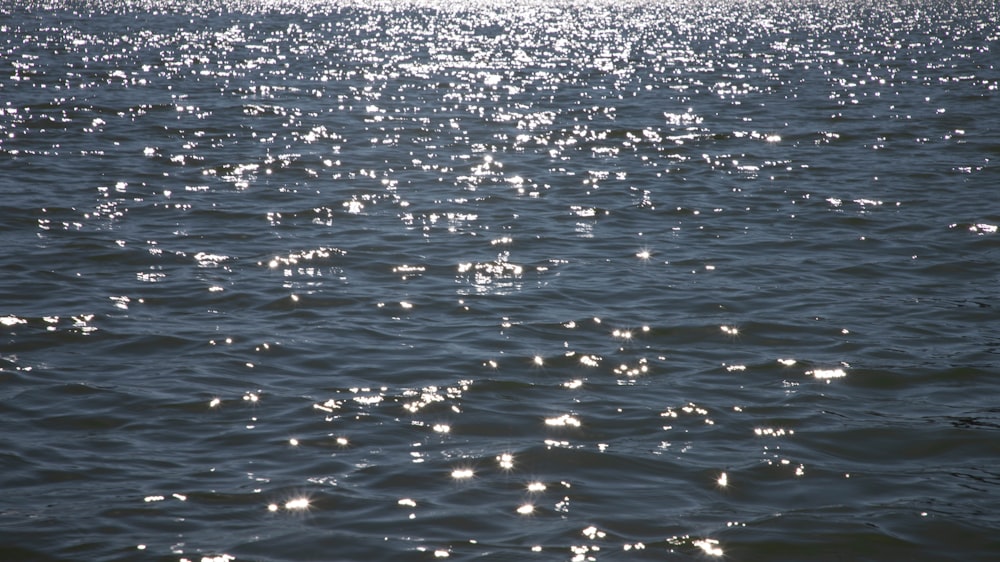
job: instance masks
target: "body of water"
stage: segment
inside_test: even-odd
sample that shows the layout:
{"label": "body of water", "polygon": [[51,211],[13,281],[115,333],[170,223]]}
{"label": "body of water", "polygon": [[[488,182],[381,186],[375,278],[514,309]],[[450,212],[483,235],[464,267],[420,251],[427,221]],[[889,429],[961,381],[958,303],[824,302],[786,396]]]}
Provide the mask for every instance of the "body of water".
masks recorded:
{"label": "body of water", "polygon": [[0,2],[0,559],[206,561],[635,560],[823,561],[858,560],[992,560],[1000,553],[1000,67],[1000,10],[995,2],[606,1],[412,2],[62,2]]}

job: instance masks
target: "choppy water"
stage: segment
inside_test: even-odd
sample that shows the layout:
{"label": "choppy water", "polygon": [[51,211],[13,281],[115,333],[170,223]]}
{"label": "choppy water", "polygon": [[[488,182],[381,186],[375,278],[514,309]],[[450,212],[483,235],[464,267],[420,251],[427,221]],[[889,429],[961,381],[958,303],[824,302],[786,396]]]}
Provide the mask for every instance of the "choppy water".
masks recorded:
{"label": "choppy water", "polygon": [[1000,320],[1000,172],[1000,10],[994,2],[497,2],[493,3],[67,2],[3,5],[0,20],[0,560],[704,560],[988,560],[1000,553]]}

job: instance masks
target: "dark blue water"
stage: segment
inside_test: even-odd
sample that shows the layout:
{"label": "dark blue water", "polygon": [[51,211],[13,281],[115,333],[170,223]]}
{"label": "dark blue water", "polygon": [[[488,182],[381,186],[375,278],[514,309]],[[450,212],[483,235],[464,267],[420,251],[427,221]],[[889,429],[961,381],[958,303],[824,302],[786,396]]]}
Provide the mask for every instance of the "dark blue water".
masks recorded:
{"label": "dark blue water", "polygon": [[0,559],[217,561],[422,560],[992,560],[1000,553],[1000,167],[1000,10],[995,2],[528,2],[64,2],[0,3]]}

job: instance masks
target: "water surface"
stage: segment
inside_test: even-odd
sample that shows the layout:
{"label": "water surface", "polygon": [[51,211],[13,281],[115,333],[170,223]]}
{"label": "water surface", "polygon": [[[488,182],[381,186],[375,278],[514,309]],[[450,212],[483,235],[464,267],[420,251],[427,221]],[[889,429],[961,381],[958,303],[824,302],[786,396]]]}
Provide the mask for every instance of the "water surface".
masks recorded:
{"label": "water surface", "polygon": [[104,2],[0,3],[0,421],[0,558],[15,560],[431,560],[989,560],[999,551],[997,407],[1000,141],[1000,14],[991,2],[594,2]]}

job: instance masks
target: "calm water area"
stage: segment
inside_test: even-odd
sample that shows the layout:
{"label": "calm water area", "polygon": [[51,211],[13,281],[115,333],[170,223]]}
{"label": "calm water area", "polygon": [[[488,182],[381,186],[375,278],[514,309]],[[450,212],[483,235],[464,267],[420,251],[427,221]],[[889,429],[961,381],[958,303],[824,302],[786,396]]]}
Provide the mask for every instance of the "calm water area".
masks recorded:
{"label": "calm water area", "polygon": [[992,1],[608,0],[410,1],[0,1],[0,561],[488,561],[986,561],[1000,558],[1000,5]]}

